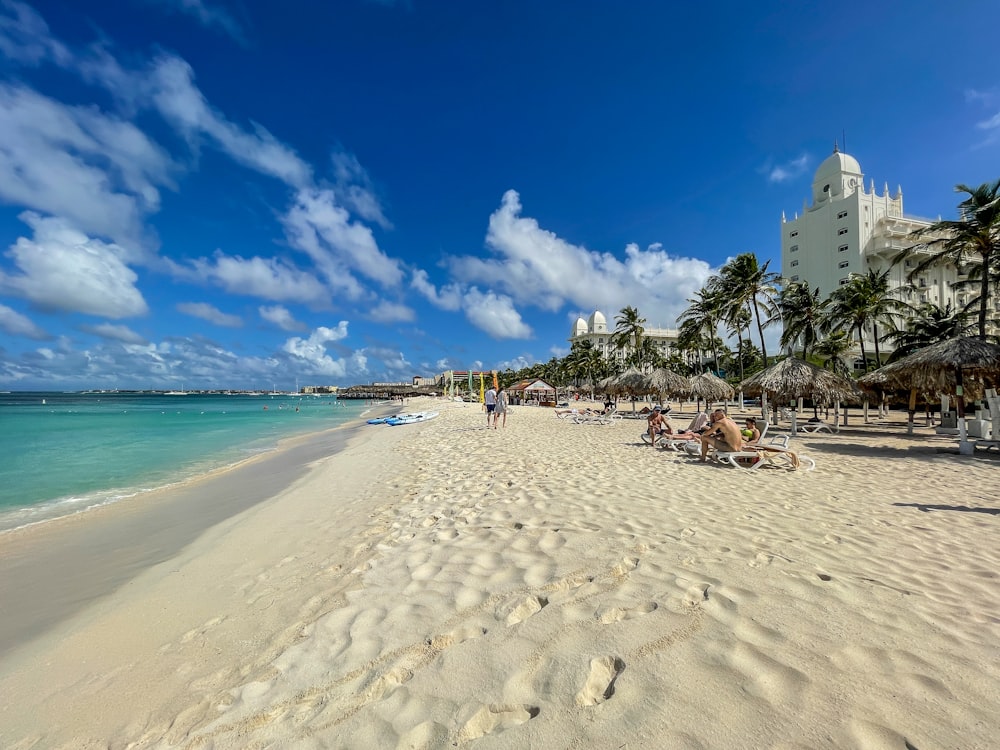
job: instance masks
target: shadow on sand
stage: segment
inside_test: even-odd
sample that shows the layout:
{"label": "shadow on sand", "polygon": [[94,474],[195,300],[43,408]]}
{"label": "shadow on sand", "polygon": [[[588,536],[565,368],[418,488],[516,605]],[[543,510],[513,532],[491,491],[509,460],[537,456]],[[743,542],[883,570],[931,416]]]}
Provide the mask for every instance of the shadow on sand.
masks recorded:
{"label": "shadow on sand", "polygon": [[939,511],[948,511],[969,512],[982,513],[990,515],[1000,515],[1000,508],[971,507],[963,505],[950,505],[934,504],[912,503],[893,503],[894,506],[903,507],[914,507],[918,509],[922,512]]}

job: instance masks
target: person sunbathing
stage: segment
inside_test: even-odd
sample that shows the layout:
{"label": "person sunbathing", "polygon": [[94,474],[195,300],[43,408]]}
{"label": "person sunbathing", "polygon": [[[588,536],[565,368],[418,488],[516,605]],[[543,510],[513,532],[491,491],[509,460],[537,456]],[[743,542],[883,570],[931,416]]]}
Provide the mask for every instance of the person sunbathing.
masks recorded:
{"label": "person sunbathing", "polygon": [[714,448],[718,451],[725,452],[734,452],[740,450],[743,445],[743,439],[738,425],[726,415],[725,410],[718,409],[712,414],[710,427],[700,436],[701,444],[700,461],[706,462],[709,448]]}

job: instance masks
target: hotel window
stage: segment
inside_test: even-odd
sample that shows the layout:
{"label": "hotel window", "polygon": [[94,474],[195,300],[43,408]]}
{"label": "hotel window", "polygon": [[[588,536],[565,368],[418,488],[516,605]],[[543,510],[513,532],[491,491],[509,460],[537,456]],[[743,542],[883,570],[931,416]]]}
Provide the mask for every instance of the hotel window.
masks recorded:
{"label": "hotel window", "polygon": [[840,262],[838,267],[841,268],[847,268],[849,265],[849,261],[842,261],[844,262]]}
{"label": "hotel window", "polygon": [[[799,276],[798,275],[794,275],[791,277],[791,281],[795,282],[799,280]],[[998,303],[998,309],[1000,309],[1000,303]]]}
{"label": "hotel window", "polygon": [[847,234],[849,230],[845,227],[846,228],[842,228],[838,231],[838,235],[842,235]]}
{"label": "hotel window", "polygon": [[905,267],[908,268],[912,267],[913,263],[912,260],[908,259],[906,260],[905,261]]}
{"label": "hotel window", "polygon": [[797,245],[793,245],[789,248],[789,252],[797,252],[799,248],[799,246]]}
{"label": "hotel window", "polygon": [[847,278],[842,278],[838,281],[840,285],[844,285],[848,283],[849,279]]}
{"label": "hotel window", "polygon": [[789,236],[793,238],[799,235],[797,230],[794,231],[792,231]]}
{"label": "hotel window", "polygon": [[849,246],[846,244],[839,246],[838,251],[841,252],[845,252],[847,251]]}
{"label": "hotel window", "polygon": [[922,302],[927,302],[927,295],[926,293],[922,293],[920,296],[921,303]]}
{"label": "hotel window", "polygon": [[839,219],[843,219],[844,218],[848,215],[848,211],[843,211],[839,213],[838,214],[837,218]]}
{"label": "hotel window", "polygon": [[790,261],[790,266],[794,267],[797,266],[798,266],[799,262],[797,259]]}
{"label": "hotel window", "polygon": [[926,279],[924,278],[920,278],[919,281],[919,286],[921,287],[925,287],[927,286]]}

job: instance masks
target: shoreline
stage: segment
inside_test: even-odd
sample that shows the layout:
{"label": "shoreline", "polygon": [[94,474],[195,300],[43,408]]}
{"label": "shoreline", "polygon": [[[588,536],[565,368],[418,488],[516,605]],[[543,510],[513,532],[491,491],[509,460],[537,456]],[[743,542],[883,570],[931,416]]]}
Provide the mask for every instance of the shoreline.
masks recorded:
{"label": "shoreline", "polygon": [[905,435],[894,423],[794,438],[795,448],[817,459],[815,472],[744,471],[700,462],[640,444],[640,420],[581,426],[553,418],[551,410],[514,406],[502,430],[486,430],[479,406],[432,402],[440,417],[418,425],[358,430],[341,451],[322,459],[275,496],[213,526],[175,554],[0,660],[0,743],[6,747],[93,748],[397,747],[668,747],[702,750],[719,746],[793,748],[987,747],[1000,731],[1000,668],[993,657],[1000,632],[1000,552],[993,541],[1000,505],[993,492],[999,464],[990,457],[959,457],[945,452],[954,441]]}
{"label": "shoreline", "polygon": [[359,415],[359,420],[316,432],[283,437],[272,449],[182,480],[115,501],[84,508],[75,512],[0,531],[0,601],[4,602],[5,615],[0,621],[0,657],[71,617],[74,613],[102,599],[146,569],[168,560],[212,527],[280,494],[304,476],[313,462],[341,451],[364,422],[362,418],[369,410]]}

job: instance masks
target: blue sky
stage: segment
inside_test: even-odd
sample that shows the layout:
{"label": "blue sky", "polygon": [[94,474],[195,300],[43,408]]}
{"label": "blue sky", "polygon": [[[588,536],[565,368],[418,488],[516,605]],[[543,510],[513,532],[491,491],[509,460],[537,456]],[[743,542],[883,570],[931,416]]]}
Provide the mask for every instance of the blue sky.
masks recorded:
{"label": "blue sky", "polygon": [[908,215],[954,217],[957,183],[975,185],[1000,177],[1000,73],[994,55],[1000,3],[982,2],[789,3],[552,2],[180,0],[0,0],[0,389],[151,388],[262,388],[407,380],[449,369],[521,367],[567,353],[571,322],[599,308],[612,320],[624,305],[635,305],[651,326],[672,326],[691,295],[728,257],[750,250],[780,267],[780,216],[800,211],[816,167],[840,139],[878,189],[902,185]]}

